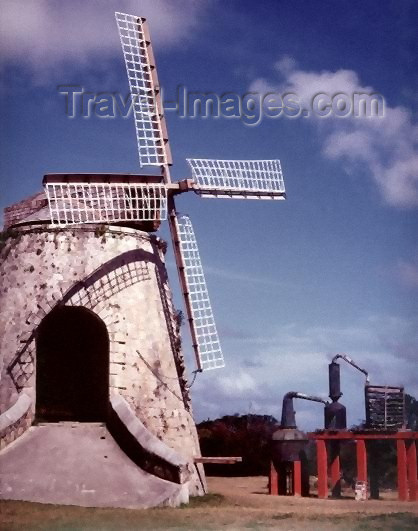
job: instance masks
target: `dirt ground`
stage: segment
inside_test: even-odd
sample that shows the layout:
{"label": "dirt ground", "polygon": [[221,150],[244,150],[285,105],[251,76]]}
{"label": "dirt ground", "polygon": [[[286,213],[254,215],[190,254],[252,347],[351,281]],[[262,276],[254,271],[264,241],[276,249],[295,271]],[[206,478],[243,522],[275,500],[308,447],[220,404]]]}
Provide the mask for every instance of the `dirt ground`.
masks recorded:
{"label": "dirt ground", "polygon": [[418,530],[418,503],[398,502],[394,493],[385,494],[383,500],[370,500],[366,502],[356,502],[352,499],[328,500],[319,500],[315,498],[298,498],[267,495],[267,477],[232,478],[208,477],[208,483],[210,494],[202,498],[194,498],[189,505],[178,508],[164,508],[141,510],[84,508],[71,506],[58,506],[24,502],[6,501],[0,502],[0,527],[4,530],[31,529],[65,530],[192,529],[196,530],[213,529],[279,529],[297,531],[309,529],[313,531],[320,530]]}

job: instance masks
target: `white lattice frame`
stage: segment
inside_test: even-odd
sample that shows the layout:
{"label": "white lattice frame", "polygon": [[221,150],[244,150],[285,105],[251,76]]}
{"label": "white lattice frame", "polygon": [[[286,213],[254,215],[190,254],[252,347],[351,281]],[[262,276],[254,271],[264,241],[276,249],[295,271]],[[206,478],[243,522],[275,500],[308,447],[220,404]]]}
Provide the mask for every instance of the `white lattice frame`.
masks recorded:
{"label": "white lattice frame", "polygon": [[206,159],[186,159],[192,171],[192,176],[198,187],[196,191],[205,197],[235,197],[285,199],[285,189],[280,160],[228,160]]}
{"label": "white lattice frame", "polygon": [[164,136],[165,126],[160,115],[162,111],[157,101],[157,88],[158,82],[151,49],[145,20],[139,17],[117,12],[115,14],[129,82],[130,90],[132,97],[140,166],[159,166],[171,163],[170,157]]}
{"label": "white lattice frame", "polygon": [[52,224],[63,226],[74,224],[93,223],[105,223],[129,221],[159,221],[167,218],[167,197],[165,184],[116,183],[92,182],[46,182],[44,186],[48,201]]}
{"label": "white lattice frame", "polygon": [[207,370],[221,368],[225,365],[218,334],[213,314],[196,239],[190,218],[187,216],[180,216],[178,220],[180,247],[180,251],[182,258],[192,317],[191,325],[194,329],[197,345],[201,370]]}

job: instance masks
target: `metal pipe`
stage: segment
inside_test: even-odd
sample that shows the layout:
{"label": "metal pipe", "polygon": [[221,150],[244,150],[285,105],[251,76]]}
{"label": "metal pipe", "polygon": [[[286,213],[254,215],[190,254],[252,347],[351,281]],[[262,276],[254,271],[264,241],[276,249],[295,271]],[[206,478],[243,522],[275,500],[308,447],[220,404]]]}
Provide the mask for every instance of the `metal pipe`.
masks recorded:
{"label": "metal pipe", "polygon": [[335,363],[337,359],[341,358],[366,376],[366,384],[368,384],[370,380],[369,381],[369,376],[367,371],[358,366],[350,357],[344,354],[337,354],[332,358],[332,363]]}
{"label": "metal pipe", "polygon": [[326,405],[328,402],[320,397],[315,396],[297,392],[292,391],[285,394],[283,398],[282,412],[281,425],[282,428],[292,428],[296,429],[296,425],[295,412],[293,406],[293,398],[296,398],[313,401],[322,403]]}

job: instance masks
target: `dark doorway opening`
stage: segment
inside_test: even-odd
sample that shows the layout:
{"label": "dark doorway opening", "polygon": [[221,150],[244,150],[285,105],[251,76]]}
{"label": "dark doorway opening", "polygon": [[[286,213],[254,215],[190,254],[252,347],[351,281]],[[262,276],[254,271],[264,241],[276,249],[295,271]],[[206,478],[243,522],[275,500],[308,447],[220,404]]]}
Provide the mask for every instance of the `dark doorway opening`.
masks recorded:
{"label": "dark doorway opening", "polygon": [[96,314],[83,307],[62,306],[51,311],[42,321],[37,330],[36,345],[36,420],[41,421],[76,421],[83,422],[102,421],[106,419],[109,391],[109,341],[106,325]]}

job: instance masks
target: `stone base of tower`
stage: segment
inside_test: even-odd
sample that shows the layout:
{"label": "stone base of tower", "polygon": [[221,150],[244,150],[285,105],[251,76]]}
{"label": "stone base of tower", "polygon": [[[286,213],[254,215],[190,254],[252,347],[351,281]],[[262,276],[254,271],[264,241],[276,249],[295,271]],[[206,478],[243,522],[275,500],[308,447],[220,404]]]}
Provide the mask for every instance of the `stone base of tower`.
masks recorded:
{"label": "stone base of tower", "polygon": [[2,499],[20,500],[44,503],[98,507],[144,508],[167,505],[176,506],[189,501],[189,483],[178,484],[161,479],[144,471],[133,463],[119,447],[105,426],[99,423],[75,423],[65,422],[55,424],[51,423],[32,427],[16,441],[0,452],[1,485],[0,495]]}
{"label": "stone base of tower", "polygon": [[[126,227],[95,225],[67,228],[38,224],[13,227],[4,233],[0,254],[0,398],[1,496],[6,499],[36,499],[37,492],[46,494],[42,501],[53,503],[89,504],[89,495],[96,506],[153,506],[183,499],[186,489],[190,495],[202,495],[206,489],[202,465],[194,465],[194,458],[201,454],[189,397],[179,331],[179,320],[173,304],[164,259],[165,243],[155,236],[142,231]],[[111,422],[109,406],[118,396],[125,401],[131,413],[130,418],[122,420],[128,431],[135,424],[132,436],[143,449],[126,446]],[[106,439],[85,434],[87,423],[101,423],[110,427]],[[116,446],[114,465],[108,468],[109,457],[99,460],[101,446],[106,441]],[[173,469],[169,450],[176,452],[186,461],[186,472],[172,475]],[[64,429],[70,434],[79,433],[76,439],[67,440],[54,424],[69,421],[79,426],[76,430]],[[112,482],[127,496],[116,500],[111,497]],[[90,471],[85,480],[98,478],[93,486],[85,487],[83,468]],[[140,492],[152,492],[153,500],[141,499]],[[167,492],[160,496],[157,486],[166,485]],[[70,501],[66,501],[66,485],[72,489]],[[138,492],[141,484],[150,486]],[[127,471],[121,477],[118,469]],[[41,428],[38,423],[50,422]],[[60,492],[60,501],[53,499]]]}

